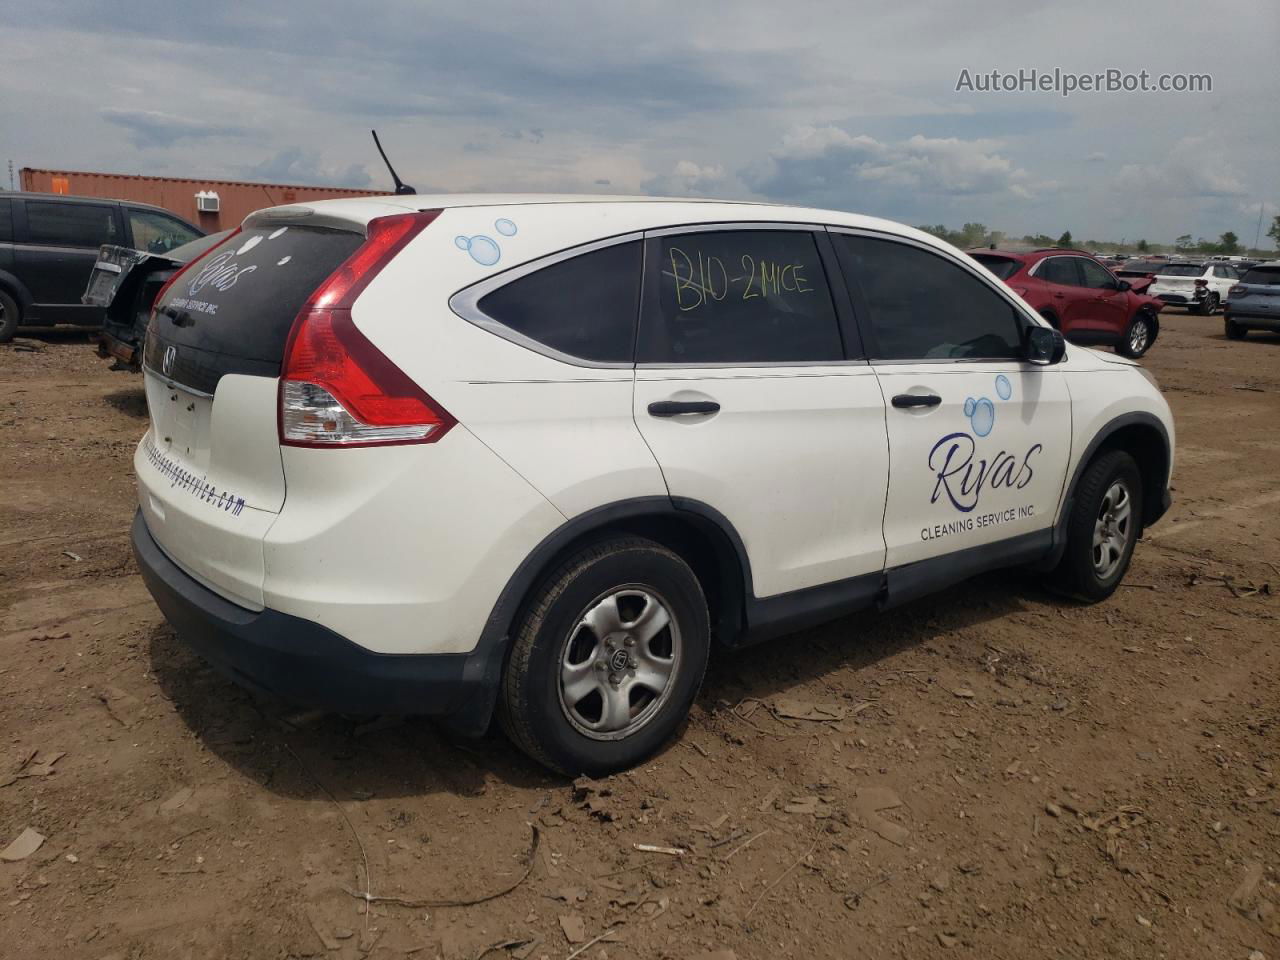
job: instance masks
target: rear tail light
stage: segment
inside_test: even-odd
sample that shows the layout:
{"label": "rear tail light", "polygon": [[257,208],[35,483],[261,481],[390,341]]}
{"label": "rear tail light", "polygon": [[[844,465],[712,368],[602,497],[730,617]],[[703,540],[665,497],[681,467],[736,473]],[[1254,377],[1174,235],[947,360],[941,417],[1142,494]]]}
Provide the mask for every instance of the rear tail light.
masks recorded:
{"label": "rear tail light", "polygon": [[1228,298],[1240,296],[1244,296],[1247,292],[1246,287],[1241,284],[1237,284],[1230,287],[1227,293]]}
{"label": "rear tail light", "polygon": [[1194,285],[1199,288],[1200,287],[1207,287],[1208,283],[1207,279],[1203,278],[1198,278],[1194,280]]}
{"label": "rear tail light", "polygon": [[312,295],[295,320],[285,348],[279,392],[279,432],[282,445],[312,447],[344,447],[433,442],[441,438],[456,421],[361,333],[351,318],[351,305],[381,269],[440,214],[437,210],[374,219],[369,223],[367,240]]}

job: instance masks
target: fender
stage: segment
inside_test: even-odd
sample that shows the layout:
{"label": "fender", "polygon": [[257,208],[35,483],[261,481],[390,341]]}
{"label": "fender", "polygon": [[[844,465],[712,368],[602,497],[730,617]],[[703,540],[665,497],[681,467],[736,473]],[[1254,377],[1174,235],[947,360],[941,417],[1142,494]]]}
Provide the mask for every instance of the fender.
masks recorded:
{"label": "fender", "polygon": [[1153,427],[1162,441],[1166,465],[1165,475],[1159,479],[1159,487],[1163,493],[1161,498],[1144,497],[1143,527],[1156,523],[1169,508],[1171,501],[1168,490],[1169,472],[1172,462],[1172,452],[1167,429],[1162,421],[1153,414],[1140,411],[1121,415],[1105,423],[1094,436],[1077,460],[1053,529],[1053,548],[1040,569],[1051,569],[1057,565],[1066,547],[1066,528],[1074,503],[1075,493],[1084,470],[1100,448],[1120,430],[1133,426]]}
{"label": "fender", "polygon": [[[463,676],[488,694],[474,700],[461,712],[446,719],[460,733],[478,735],[487,727],[495,705],[510,634],[523,601],[556,556],[568,550],[574,544],[607,527],[645,518],[668,518],[694,522],[716,545],[721,571],[727,562],[741,576],[739,592],[752,597],[750,565],[742,539],[728,519],[707,504],[684,498],[649,496],[629,499],[596,507],[571,518],[542,540],[518,566],[499,595],[472,652],[466,655]],[[722,615],[721,626],[739,633],[745,620],[742,597],[728,597],[725,604],[727,616]]]}

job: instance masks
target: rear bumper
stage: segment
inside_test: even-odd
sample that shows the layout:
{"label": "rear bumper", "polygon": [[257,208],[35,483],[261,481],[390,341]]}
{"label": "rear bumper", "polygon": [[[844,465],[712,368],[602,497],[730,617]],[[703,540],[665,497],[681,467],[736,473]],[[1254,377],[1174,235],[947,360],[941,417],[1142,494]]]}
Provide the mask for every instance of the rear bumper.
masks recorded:
{"label": "rear bumper", "polygon": [[117,337],[111,331],[105,330],[97,336],[97,348],[98,356],[104,359],[113,358],[134,369],[140,369],[140,356],[136,345],[127,342]]}
{"label": "rear bumper", "polygon": [[1147,292],[1149,296],[1154,296],[1167,304],[1176,305],[1183,305],[1191,303],[1198,303],[1205,298],[1205,291],[1197,291],[1190,296],[1179,293],[1152,293],[1149,289]]}
{"label": "rear bumper", "polygon": [[1280,329],[1280,314],[1266,314],[1242,312],[1228,307],[1224,317],[1229,321],[1235,322],[1242,326],[1271,329]]}
{"label": "rear bumper", "polygon": [[447,717],[461,732],[479,734],[487,727],[496,696],[499,659],[480,652],[469,654],[379,654],[361,647],[320,624],[269,609],[254,612],[227,601],[186,574],[156,544],[140,511],[134,519],[131,531],[132,547],[146,586],[180,639],[220,672],[241,685],[293,702],[340,712],[367,714],[427,714]]}

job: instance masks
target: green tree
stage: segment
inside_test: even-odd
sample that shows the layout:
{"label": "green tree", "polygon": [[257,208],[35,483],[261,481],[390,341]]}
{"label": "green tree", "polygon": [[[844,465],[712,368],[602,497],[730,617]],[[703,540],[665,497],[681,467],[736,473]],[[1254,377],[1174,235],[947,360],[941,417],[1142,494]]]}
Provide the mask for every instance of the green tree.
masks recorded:
{"label": "green tree", "polygon": [[1193,237],[1189,234],[1183,234],[1176,238],[1174,242],[1175,251],[1180,252],[1184,252],[1190,249],[1193,243]]}
{"label": "green tree", "polygon": [[1052,247],[1054,243],[1053,239],[1047,235],[1042,233],[1034,235],[1026,235],[1022,238],[1024,243],[1037,248]]}
{"label": "green tree", "polygon": [[1064,248],[1071,248],[1073,245],[1073,239],[1070,231],[1067,230],[1060,236],[1056,244],[1057,247]]}
{"label": "green tree", "polygon": [[1280,248],[1280,215],[1276,215],[1273,219],[1273,223],[1269,228],[1266,235],[1275,241],[1277,248]]}
{"label": "green tree", "polygon": [[1239,250],[1238,236],[1233,232],[1227,231],[1220,236],[1220,241],[1217,246],[1220,253],[1225,254],[1237,254]]}
{"label": "green tree", "polygon": [[1144,238],[1139,240],[1136,248],[1139,253],[1145,253],[1149,252],[1149,245],[1146,239]]}

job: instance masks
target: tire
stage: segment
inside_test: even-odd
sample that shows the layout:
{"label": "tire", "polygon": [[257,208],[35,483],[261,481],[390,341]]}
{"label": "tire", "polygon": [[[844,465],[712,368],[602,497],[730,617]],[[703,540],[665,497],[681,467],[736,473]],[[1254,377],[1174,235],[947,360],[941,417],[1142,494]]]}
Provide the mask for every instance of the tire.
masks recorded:
{"label": "tire", "polygon": [[[671,737],[685,718],[701,684],[709,654],[710,630],[707,604],[697,577],[679,556],[656,542],[636,537],[619,537],[587,546],[554,570],[532,596],[520,618],[503,676],[499,706],[500,720],[509,738],[532,759],[562,774],[600,776],[630,767],[649,757]],[[666,612],[669,625],[654,630],[650,618]]]}
{"label": "tire", "polygon": [[1213,316],[1217,311],[1220,303],[1219,296],[1215,293],[1210,293],[1206,297],[1202,304],[1198,305],[1196,312],[1203,316]]}
{"label": "tire", "polygon": [[1123,356],[1133,359],[1141,358],[1150,348],[1156,338],[1156,329],[1154,321],[1150,314],[1144,311],[1139,311],[1132,319],[1121,340],[1116,347],[1116,352]]}
{"label": "tire", "polygon": [[0,343],[7,343],[13,339],[20,321],[20,312],[17,303],[7,292],[0,290]]}
{"label": "tire", "polygon": [[[1142,526],[1143,494],[1140,471],[1134,459],[1125,451],[1111,450],[1098,455],[1086,469],[1077,486],[1071,514],[1067,523],[1067,542],[1061,561],[1052,575],[1053,584],[1066,593],[1089,602],[1097,602],[1108,598],[1117,588],[1127,570]],[[1118,518],[1125,503],[1129,509],[1122,522]],[[1096,539],[1101,534],[1106,534],[1100,546]]]}
{"label": "tire", "polygon": [[1225,336],[1231,340],[1243,340],[1248,332],[1247,328],[1228,317],[1224,319],[1224,328]]}

